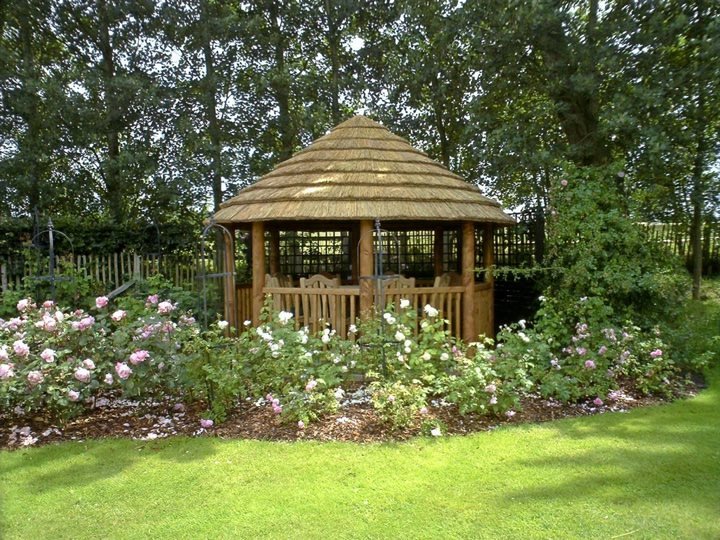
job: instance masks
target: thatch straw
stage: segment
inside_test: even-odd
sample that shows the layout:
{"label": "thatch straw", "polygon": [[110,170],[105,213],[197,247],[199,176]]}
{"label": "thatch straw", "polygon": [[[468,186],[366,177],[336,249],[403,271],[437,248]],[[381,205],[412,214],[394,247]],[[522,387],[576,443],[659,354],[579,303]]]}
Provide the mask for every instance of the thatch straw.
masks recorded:
{"label": "thatch straw", "polygon": [[482,195],[477,187],[469,184],[379,124],[363,116],[356,116],[340,124],[327,134],[279,165],[275,169],[222,205],[214,218],[221,223],[234,223],[279,220],[356,220],[360,219],[491,222],[503,225],[515,224],[514,220],[504,213],[497,202]]}

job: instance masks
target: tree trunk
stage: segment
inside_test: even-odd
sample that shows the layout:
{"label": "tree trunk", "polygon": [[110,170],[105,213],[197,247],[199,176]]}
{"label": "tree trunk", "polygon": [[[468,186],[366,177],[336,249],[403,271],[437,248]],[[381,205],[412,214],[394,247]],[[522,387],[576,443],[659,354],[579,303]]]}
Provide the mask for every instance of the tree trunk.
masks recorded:
{"label": "tree trunk", "polygon": [[115,69],[114,54],[110,38],[108,10],[106,0],[98,0],[98,35],[100,51],[102,56],[101,66],[105,93],[107,161],[104,173],[106,188],[106,197],[109,211],[114,222],[121,223],[125,220],[125,213],[122,180],[119,167],[120,140],[120,130],[119,126],[122,116],[115,89]]}
{"label": "tree trunk", "polygon": [[691,196],[692,208],[691,238],[692,256],[692,298],[696,300],[700,299],[703,255],[702,251],[703,221],[703,181],[705,143],[704,132],[704,122],[700,119],[698,129],[698,139],[692,177],[692,192]]}
{"label": "tree trunk", "polygon": [[222,180],[222,155],[221,136],[217,111],[217,80],[209,30],[209,17],[207,0],[203,0],[201,4],[201,20],[202,44],[205,68],[205,76],[202,84],[206,118],[210,143],[211,173],[211,182],[213,197],[213,212],[218,210],[223,199]]}
{"label": "tree trunk", "polygon": [[440,145],[440,157],[443,164],[449,168],[450,164],[450,152],[446,129],[443,114],[442,102],[439,93],[438,82],[436,77],[432,86],[433,98],[433,109],[435,124],[438,133]]}
{"label": "tree trunk", "polygon": [[294,150],[295,138],[290,109],[290,98],[289,77],[286,71],[285,60],[286,44],[279,21],[280,17],[277,1],[270,1],[270,16],[275,44],[274,54],[275,58],[275,73],[271,81],[271,86],[278,104],[278,126],[281,144],[279,154],[279,162],[290,158]]}
{"label": "tree trunk", "polygon": [[328,33],[328,51],[331,67],[330,87],[331,97],[331,116],[333,125],[339,124],[342,119],[340,115],[339,96],[339,76],[340,66],[339,53],[341,45],[337,21],[333,12],[333,0],[325,0],[325,7],[327,19]]}
{"label": "tree trunk", "polygon": [[21,115],[27,125],[27,132],[20,142],[24,156],[27,184],[28,210],[31,214],[35,211],[42,211],[41,198],[41,168],[39,162],[42,150],[41,145],[41,139],[42,121],[40,117],[40,104],[36,88],[37,84],[33,47],[33,32],[30,24],[31,10],[30,2],[24,2],[23,7],[23,13],[19,14],[19,35],[22,46],[22,92]]}
{"label": "tree trunk", "polygon": [[[547,73],[549,88],[549,96],[555,103],[559,121],[570,147],[568,157],[577,164],[583,166],[604,165],[610,160],[610,152],[599,132],[599,118],[600,106],[598,96],[599,89],[597,84],[596,51],[597,0],[591,0],[588,19],[587,38],[588,42],[587,55],[579,61],[575,56],[564,32],[561,19],[557,17],[547,20],[537,28],[534,45],[543,60],[543,66]],[[591,85],[586,84],[580,85],[575,81],[575,77],[579,72],[596,83]]]}

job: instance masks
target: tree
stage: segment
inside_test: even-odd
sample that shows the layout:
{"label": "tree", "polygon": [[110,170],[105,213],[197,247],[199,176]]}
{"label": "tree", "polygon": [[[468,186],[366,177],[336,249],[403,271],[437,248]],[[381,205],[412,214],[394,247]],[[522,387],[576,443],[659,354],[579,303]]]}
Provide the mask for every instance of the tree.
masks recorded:
{"label": "tree", "polygon": [[57,197],[52,185],[54,173],[63,158],[60,120],[64,103],[65,83],[63,72],[65,57],[51,23],[52,7],[51,2],[22,0],[10,7],[3,3],[0,7],[2,30],[0,34],[0,90],[3,105],[0,117],[2,142],[0,146],[0,180],[5,187],[2,191],[4,215],[17,214],[31,215],[47,212],[57,206]]}
{"label": "tree", "polygon": [[149,1],[137,2],[128,0],[110,3],[105,0],[58,0],[58,24],[64,45],[72,57],[70,98],[76,112],[68,120],[70,145],[74,150],[74,175],[94,192],[101,202],[103,211],[117,224],[139,216],[143,209],[143,185],[152,179],[163,151],[158,136],[163,125],[163,97],[156,79],[157,66],[168,60],[157,47],[158,42],[150,38],[157,20],[154,4]]}
{"label": "tree", "polygon": [[640,29],[633,43],[638,50],[645,51],[638,62],[641,67],[640,83],[655,89],[651,102],[641,104],[638,109],[645,111],[650,127],[644,135],[635,164],[642,180],[653,182],[662,187],[651,200],[655,205],[670,211],[665,213],[681,221],[690,221],[691,241],[693,257],[693,298],[699,298],[702,268],[702,243],[704,216],[712,213],[714,199],[720,192],[720,180],[713,168],[717,164],[720,150],[720,25],[720,7],[714,2],[688,2],[680,0],[646,7],[640,11]]}

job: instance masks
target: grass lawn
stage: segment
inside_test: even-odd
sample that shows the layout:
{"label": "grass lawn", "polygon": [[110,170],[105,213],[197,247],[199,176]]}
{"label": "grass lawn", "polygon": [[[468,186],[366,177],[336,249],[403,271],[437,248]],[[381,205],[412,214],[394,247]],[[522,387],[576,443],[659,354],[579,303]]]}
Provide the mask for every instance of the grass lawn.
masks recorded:
{"label": "grass lawn", "polygon": [[720,378],[716,377],[714,385],[694,399],[622,414],[609,414],[542,425],[513,427],[471,436],[375,445],[225,441],[210,438],[165,440],[144,443],[125,440],[69,443],[0,454],[0,537],[5,538],[388,538],[720,538]]}

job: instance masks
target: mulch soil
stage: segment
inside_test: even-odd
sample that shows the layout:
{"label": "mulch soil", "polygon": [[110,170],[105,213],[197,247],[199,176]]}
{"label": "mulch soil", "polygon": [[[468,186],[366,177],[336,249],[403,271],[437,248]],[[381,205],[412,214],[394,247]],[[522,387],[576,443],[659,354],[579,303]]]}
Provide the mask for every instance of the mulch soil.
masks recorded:
{"label": "mulch soil", "polygon": [[[461,435],[490,430],[509,424],[546,422],[558,419],[614,412],[624,412],[634,408],[661,403],[665,400],[655,397],[635,397],[622,393],[613,401],[596,407],[591,401],[578,403],[563,403],[533,395],[524,396],[521,407],[514,415],[490,416],[471,415],[461,416],[455,406],[436,401],[431,402],[427,413],[408,428],[397,431],[380,421],[374,412],[368,396],[361,387],[343,400],[338,411],[301,428],[294,423],[282,423],[265,400],[240,402],[229,414],[225,422],[206,429],[199,425],[204,411],[202,404],[186,405],[176,399],[166,398],[160,401],[142,403],[111,396],[97,399],[84,413],[62,426],[38,415],[26,415],[20,410],[0,412],[0,448],[16,448],[41,445],[63,441],[79,441],[104,438],[125,438],[146,441],[181,435],[241,439],[281,441],[309,440],[324,441],[348,441],[362,443],[405,440],[428,432],[428,427],[440,423],[444,435]],[[676,397],[689,397],[696,393],[698,385],[689,385]]]}

